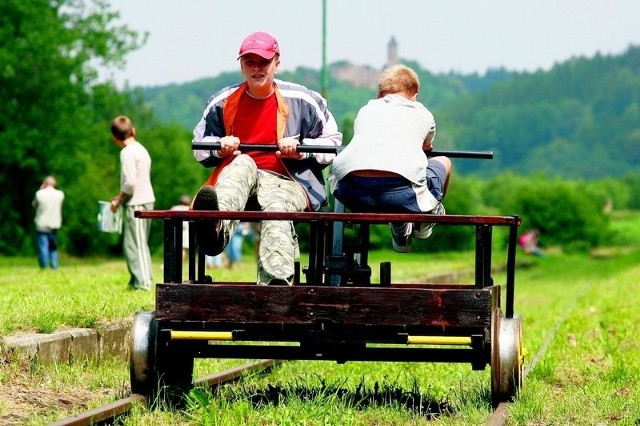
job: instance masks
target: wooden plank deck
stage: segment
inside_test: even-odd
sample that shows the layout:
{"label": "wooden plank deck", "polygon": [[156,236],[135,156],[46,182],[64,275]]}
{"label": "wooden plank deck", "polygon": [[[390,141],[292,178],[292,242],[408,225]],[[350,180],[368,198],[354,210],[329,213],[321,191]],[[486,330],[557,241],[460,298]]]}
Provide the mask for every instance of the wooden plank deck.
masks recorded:
{"label": "wooden plank deck", "polygon": [[299,286],[258,286],[254,284],[220,283],[216,284],[158,284],[156,288],[156,316],[159,321],[178,321],[208,323],[263,323],[289,325],[363,326],[368,325],[414,327],[480,327],[490,327],[491,313],[499,303],[499,287],[489,287],[480,290],[470,286],[404,287],[365,287]]}

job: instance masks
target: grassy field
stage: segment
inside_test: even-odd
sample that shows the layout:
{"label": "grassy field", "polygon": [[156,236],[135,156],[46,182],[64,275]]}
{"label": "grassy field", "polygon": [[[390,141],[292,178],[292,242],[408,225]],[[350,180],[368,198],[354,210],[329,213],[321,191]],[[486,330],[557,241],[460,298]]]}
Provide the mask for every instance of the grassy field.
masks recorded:
{"label": "grassy field", "polygon": [[[510,425],[636,425],[640,423],[640,344],[638,340],[640,295],[640,216],[628,214],[613,222],[627,244],[600,249],[590,253],[565,253],[550,249],[546,258],[532,258],[520,254],[516,285],[516,312],[523,316],[528,375],[518,400],[510,407]],[[135,415],[123,421],[124,425],[173,425],[178,424],[247,425],[476,425],[485,423],[491,412],[489,404],[489,369],[478,372],[466,365],[419,363],[372,363],[292,362],[283,364],[268,375],[258,374],[214,393],[194,389],[187,409],[179,412],[160,410],[150,413],[139,406]],[[0,264],[0,305],[3,309],[1,334],[30,330],[49,330],[61,325],[89,325],[128,315],[138,309],[151,309],[154,293],[126,291],[126,269],[122,261],[79,261],[67,258],[61,271],[41,273],[25,259],[1,259]],[[128,364],[116,359],[99,364],[91,363],[46,368],[34,363],[3,362],[0,371],[0,424],[45,424],[88,407],[108,402],[128,392]],[[468,269],[471,265],[468,254],[415,255],[398,256],[392,253],[372,253],[371,264],[392,259],[394,280],[418,281],[424,276]],[[228,279],[231,273],[247,281],[255,275],[253,260],[247,256],[241,272],[214,271],[218,279]],[[196,377],[227,367],[230,361],[197,360]],[[30,408],[29,417],[12,418],[16,404]],[[62,304],[51,301],[52,297],[63,297]],[[495,278],[498,284],[505,280],[499,273]],[[56,321],[45,319],[56,314]],[[162,276],[158,265],[156,277]]]}
{"label": "grassy field", "polygon": [[[48,333],[62,327],[95,327],[103,323],[129,317],[137,310],[154,309],[154,292],[128,290],[128,273],[124,260],[89,259],[73,259],[62,257],[59,270],[40,270],[34,259],[14,258],[0,258],[0,305],[2,309],[0,320],[0,336],[24,332],[37,332]],[[161,278],[159,263],[156,263],[155,277]]]}

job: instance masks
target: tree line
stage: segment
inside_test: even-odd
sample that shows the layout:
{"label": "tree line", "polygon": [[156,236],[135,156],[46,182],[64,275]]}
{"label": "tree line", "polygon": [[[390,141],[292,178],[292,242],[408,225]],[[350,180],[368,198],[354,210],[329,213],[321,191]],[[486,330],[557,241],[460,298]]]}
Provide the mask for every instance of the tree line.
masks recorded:
{"label": "tree line", "polygon": [[[7,255],[34,254],[32,197],[46,175],[54,175],[66,195],[60,241],[63,250],[78,256],[120,253],[119,236],[96,231],[97,203],[117,194],[119,187],[119,149],[113,144],[109,130],[110,119],[124,113],[132,118],[138,131],[138,139],[147,147],[153,160],[152,175],[158,209],[170,209],[182,194],[193,195],[209,173],[193,160],[190,147],[191,131],[201,115],[206,99],[215,89],[241,80],[240,73],[224,73],[216,77],[179,85],[118,90],[114,83],[98,79],[97,64],[114,67],[123,64],[127,55],[145,43],[145,35],[116,24],[118,16],[103,1],[81,2],[74,0],[38,0],[0,3],[0,182],[3,194],[0,200],[0,253]],[[624,55],[570,60],[547,72],[518,74],[496,69],[484,75],[434,75],[407,61],[421,75],[421,100],[434,111],[438,124],[437,148],[494,150],[494,161],[455,160],[455,177],[446,201],[449,214],[521,214],[527,225],[547,230],[559,244],[596,245],[603,242],[589,227],[607,225],[602,206],[611,198],[617,208],[639,208],[638,155],[640,107],[640,78],[637,73],[640,49],[631,47]],[[355,113],[375,94],[375,88],[364,88],[330,78],[329,103],[348,142]],[[466,248],[474,238],[467,231],[442,226],[427,247]],[[319,89],[320,71],[300,67],[294,72],[283,73],[281,77]],[[160,224],[154,224],[151,246],[161,251],[162,233]],[[372,238],[374,247],[385,241],[382,235]],[[566,234],[568,222],[580,235]],[[576,228],[577,216],[585,223]],[[562,220],[571,211],[571,222]]]}

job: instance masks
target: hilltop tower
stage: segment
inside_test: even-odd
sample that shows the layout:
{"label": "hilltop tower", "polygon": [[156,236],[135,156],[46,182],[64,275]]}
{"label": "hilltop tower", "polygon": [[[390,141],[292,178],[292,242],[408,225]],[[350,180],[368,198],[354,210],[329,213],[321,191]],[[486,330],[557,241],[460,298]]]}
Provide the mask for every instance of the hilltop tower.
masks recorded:
{"label": "hilltop tower", "polygon": [[398,48],[396,40],[394,36],[392,36],[388,44],[388,59],[387,66],[395,65],[399,63],[398,56]]}

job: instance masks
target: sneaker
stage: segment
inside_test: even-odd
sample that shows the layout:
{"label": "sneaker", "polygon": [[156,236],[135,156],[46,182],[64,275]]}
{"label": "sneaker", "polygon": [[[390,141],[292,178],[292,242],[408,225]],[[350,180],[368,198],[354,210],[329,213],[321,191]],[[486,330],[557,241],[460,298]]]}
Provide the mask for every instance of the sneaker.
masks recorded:
{"label": "sneaker", "polygon": [[[222,222],[219,220],[199,220],[195,222],[195,229],[196,233],[195,238],[198,246],[207,256],[215,256],[221,253],[225,247],[224,234],[222,231]],[[209,185],[203,185],[196,195],[193,204],[193,210],[210,211],[214,211],[218,210],[218,202],[216,193],[214,187]]]}
{"label": "sneaker", "polygon": [[272,279],[268,284],[268,285],[273,286],[291,286],[293,285],[292,280],[278,279]]}
{"label": "sneaker", "polygon": [[[414,230],[412,236],[418,239],[426,239],[430,237],[432,233],[435,223],[421,223],[419,224],[414,224]],[[440,203],[429,213],[436,215],[445,215],[446,213],[445,209],[442,203]]]}
{"label": "sneaker", "polygon": [[258,281],[257,285],[265,286],[269,285],[270,286],[292,286],[293,284],[293,276],[292,276],[287,279],[283,279],[275,278],[271,279],[268,283],[265,283],[261,281]]}
{"label": "sneaker", "polygon": [[402,253],[406,253],[412,250],[411,240],[411,232],[413,225],[412,223],[402,223],[398,225],[393,223],[389,223],[391,231],[392,237],[392,243],[393,249],[397,252]]}

